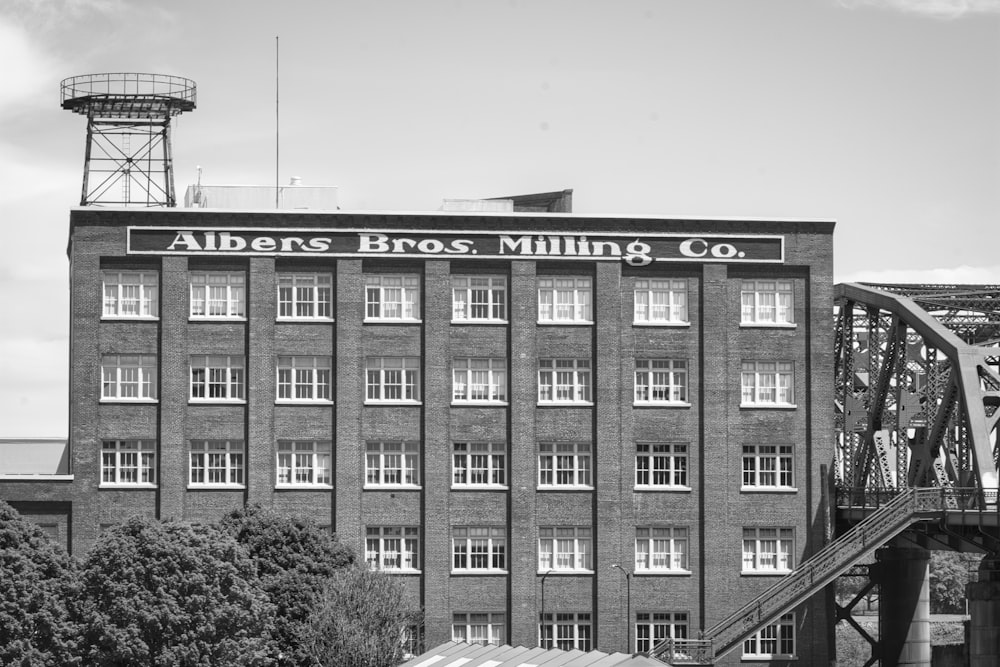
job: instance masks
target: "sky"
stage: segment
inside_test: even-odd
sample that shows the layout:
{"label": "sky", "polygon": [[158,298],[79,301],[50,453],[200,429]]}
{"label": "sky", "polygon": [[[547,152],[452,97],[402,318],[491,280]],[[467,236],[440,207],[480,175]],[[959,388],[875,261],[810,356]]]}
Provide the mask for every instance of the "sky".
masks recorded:
{"label": "sky", "polygon": [[[197,82],[197,109],[176,119],[172,130],[176,191],[195,183],[200,165],[204,184],[274,184],[276,136],[280,137],[277,180],[300,176],[306,185],[335,185],[344,210],[437,210],[445,198],[496,197],[573,188],[575,214],[835,220],[835,281],[1000,283],[1000,259],[992,242],[1000,206],[1000,0],[287,0],[173,0],[168,3],[121,0],[4,0],[0,8],[0,241],[0,437],[66,436],[68,389],[68,213],[81,199],[86,120],[59,108],[59,81],[70,76],[106,72],[149,72],[187,77]],[[280,92],[276,127],[276,73]]]}

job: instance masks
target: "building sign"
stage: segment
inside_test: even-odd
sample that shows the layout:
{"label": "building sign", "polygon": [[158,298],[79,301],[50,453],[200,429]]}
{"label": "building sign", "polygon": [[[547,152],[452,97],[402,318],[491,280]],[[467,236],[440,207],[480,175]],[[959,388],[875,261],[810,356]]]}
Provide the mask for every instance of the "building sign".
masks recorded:
{"label": "building sign", "polygon": [[656,262],[729,262],[780,263],[784,261],[784,237],[775,235],[656,234],[585,234],[515,232],[507,233],[468,231],[349,230],[343,229],[316,230],[219,228],[214,230],[129,226],[127,248],[128,254],[354,257],[364,258],[381,257],[421,258],[559,259],[619,260],[634,266],[644,266]]}

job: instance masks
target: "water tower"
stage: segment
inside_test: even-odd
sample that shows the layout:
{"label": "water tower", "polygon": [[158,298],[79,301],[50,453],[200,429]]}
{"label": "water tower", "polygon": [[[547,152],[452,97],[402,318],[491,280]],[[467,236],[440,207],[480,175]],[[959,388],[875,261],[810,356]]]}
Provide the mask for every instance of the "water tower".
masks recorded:
{"label": "water tower", "polygon": [[99,73],[71,77],[61,81],[61,107],[87,117],[87,136],[81,205],[159,206],[176,207],[169,125],[173,117],[196,108],[196,86],[194,81],[176,76],[146,73]]}

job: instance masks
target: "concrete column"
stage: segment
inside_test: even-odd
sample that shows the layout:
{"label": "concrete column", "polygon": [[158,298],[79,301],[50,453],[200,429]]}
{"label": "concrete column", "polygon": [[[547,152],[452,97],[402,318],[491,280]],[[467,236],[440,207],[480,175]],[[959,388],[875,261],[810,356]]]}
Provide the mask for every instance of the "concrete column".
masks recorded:
{"label": "concrete column", "polygon": [[987,556],[983,559],[979,571],[979,581],[967,584],[966,592],[970,617],[968,640],[969,667],[993,667],[1000,664],[1000,633],[996,632],[1000,624],[1000,555]]}
{"label": "concrete column", "polygon": [[898,666],[931,667],[929,583],[929,551],[920,548],[887,546],[876,552],[878,564],[876,575],[880,588],[880,607],[879,611],[881,664],[887,667]]}

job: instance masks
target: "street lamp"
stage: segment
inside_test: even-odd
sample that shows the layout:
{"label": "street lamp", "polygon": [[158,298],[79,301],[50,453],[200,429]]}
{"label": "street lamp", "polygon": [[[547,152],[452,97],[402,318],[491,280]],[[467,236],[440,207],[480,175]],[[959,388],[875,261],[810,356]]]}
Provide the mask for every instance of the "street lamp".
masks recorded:
{"label": "street lamp", "polygon": [[633,653],[631,641],[631,574],[623,569],[621,565],[616,563],[612,565],[612,569],[617,569],[625,576],[627,591],[627,610],[625,624],[626,622],[626,653]]}
{"label": "street lamp", "polygon": [[545,579],[555,571],[550,569],[543,574],[541,578],[541,596],[539,620],[539,629],[542,648],[550,648],[550,646],[546,646],[544,625],[545,617]]}

